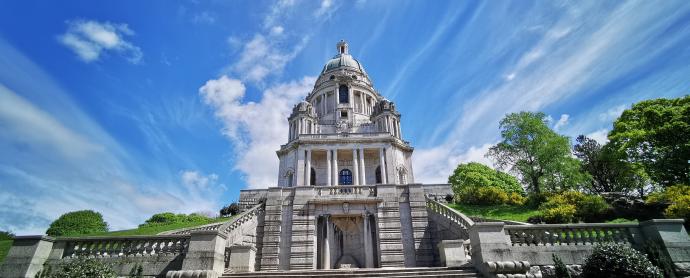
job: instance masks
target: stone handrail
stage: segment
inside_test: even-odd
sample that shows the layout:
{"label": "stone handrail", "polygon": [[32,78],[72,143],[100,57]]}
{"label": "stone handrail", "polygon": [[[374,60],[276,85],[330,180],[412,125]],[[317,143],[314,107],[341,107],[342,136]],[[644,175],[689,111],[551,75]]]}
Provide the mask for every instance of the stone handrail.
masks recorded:
{"label": "stone handrail", "polygon": [[349,196],[356,195],[354,196],[375,197],[376,195],[376,186],[343,186],[341,185],[337,186],[314,186],[317,196]]}
{"label": "stone handrail", "polygon": [[466,230],[462,233],[467,234],[467,229],[474,225],[474,221],[465,215],[449,207],[426,196],[426,204],[427,208],[436,213],[458,224]]}
{"label": "stone handrail", "polygon": [[111,257],[152,256],[175,255],[186,253],[189,243],[190,235],[157,235],[153,236],[138,236],[116,237],[78,237],[58,238],[55,243],[63,243],[65,248],[61,258],[72,257],[85,257],[98,258]]}
{"label": "stone handrail", "polygon": [[549,224],[527,225],[509,225],[505,226],[505,230],[513,246],[544,246],[567,245],[582,245],[599,243],[603,242],[634,243],[635,234],[639,234],[639,228],[638,224],[621,224],[588,223],[584,224]]}
{"label": "stone handrail", "polygon": [[162,233],[160,234],[183,235],[188,235],[192,232],[197,231],[219,231],[226,234],[242,224],[255,216],[259,212],[263,209],[264,204],[262,203],[256,205],[250,209],[227,221],[223,222],[215,223],[194,227],[175,230]]}
{"label": "stone handrail", "polygon": [[469,218],[473,220],[475,223],[492,222],[502,222],[506,224],[507,225],[532,225],[531,223],[519,222],[520,221],[502,220],[492,219],[480,217],[470,216]]}

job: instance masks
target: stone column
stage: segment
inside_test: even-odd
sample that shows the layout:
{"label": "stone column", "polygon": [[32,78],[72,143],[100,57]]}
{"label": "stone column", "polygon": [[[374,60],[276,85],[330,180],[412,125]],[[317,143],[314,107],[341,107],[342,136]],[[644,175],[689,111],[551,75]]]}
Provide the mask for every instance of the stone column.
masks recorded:
{"label": "stone column", "polygon": [[355,148],[356,149],[352,149],[352,162],[353,174],[353,185],[359,185],[359,175],[358,166],[357,159],[358,161],[357,154],[357,149]]}
{"label": "stone column", "polygon": [[15,237],[12,245],[0,268],[0,277],[9,278],[32,278],[42,269],[44,264],[49,257],[53,246],[54,239],[48,236],[39,236],[19,236]]}
{"label": "stone column", "polygon": [[365,96],[363,92],[361,92],[360,95],[360,113],[365,114],[364,99]]}
{"label": "stone column", "polygon": [[305,150],[301,148],[298,148],[297,151],[297,163],[296,161],[297,166],[294,172],[294,176],[293,178],[294,182],[294,186],[300,186],[305,185],[304,180],[305,168],[304,170],[305,162]]}
{"label": "stone column", "polygon": [[337,153],[338,149],[333,149],[333,185],[337,185],[339,184],[338,175],[338,155]]}
{"label": "stone column", "polygon": [[397,129],[399,138],[402,138],[400,123],[400,121],[398,118],[397,125]]}
{"label": "stone column", "polygon": [[359,164],[360,170],[359,175],[360,173],[361,180],[360,184],[362,185],[366,185],[365,165],[364,158],[364,149],[360,147],[359,151],[360,155],[360,159]]}
{"label": "stone column", "polygon": [[363,215],[363,231],[364,241],[363,239],[364,245],[365,259],[365,263],[364,263],[366,268],[374,268],[373,257],[373,252],[371,238],[371,228],[369,225],[369,216],[366,211]]}
{"label": "stone column", "polygon": [[385,184],[387,183],[386,166],[385,161],[384,148],[380,148],[379,151],[380,168],[381,176],[381,181],[384,185]]}
{"label": "stone column", "polygon": [[329,186],[333,185],[332,184],[332,178],[331,159],[331,151],[332,150],[328,149],[326,151],[326,162],[327,166],[326,171],[327,180],[326,184]]}
{"label": "stone column", "polygon": [[309,149],[307,150],[306,159],[306,167],[305,171],[306,171],[305,175],[305,179],[304,184],[308,186],[312,185],[311,182],[311,160],[312,156],[311,153],[311,149]]}
{"label": "stone column", "polygon": [[324,263],[323,265],[324,269],[331,269],[331,249],[330,247],[333,242],[333,230],[330,221],[330,215],[327,215],[323,218],[325,218],[324,225],[326,225],[326,237],[324,241],[324,251],[323,258]]}

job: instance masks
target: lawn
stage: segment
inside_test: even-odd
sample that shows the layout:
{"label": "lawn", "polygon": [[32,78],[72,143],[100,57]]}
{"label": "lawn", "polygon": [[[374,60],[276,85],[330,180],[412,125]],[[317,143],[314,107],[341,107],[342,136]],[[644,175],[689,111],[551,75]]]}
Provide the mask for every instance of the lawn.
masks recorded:
{"label": "lawn", "polygon": [[465,215],[490,219],[499,220],[507,220],[523,222],[527,222],[527,218],[538,214],[537,209],[531,208],[524,206],[500,205],[490,205],[486,206],[478,205],[456,204],[449,204],[448,206],[463,213]]}
{"label": "lawn", "polygon": [[231,217],[222,217],[220,218],[215,218],[210,221],[201,221],[191,222],[175,223],[164,225],[150,226],[127,230],[111,231],[109,232],[90,234],[86,236],[120,236],[143,235],[155,235],[162,232],[191,227],[199,226],[208,224],[221,222],[228,221]]}
{"label": "lawn", "polygon": [[11,246],[13,241],[11,240],[0,240],[0,263],[2,263],[9,250]]}

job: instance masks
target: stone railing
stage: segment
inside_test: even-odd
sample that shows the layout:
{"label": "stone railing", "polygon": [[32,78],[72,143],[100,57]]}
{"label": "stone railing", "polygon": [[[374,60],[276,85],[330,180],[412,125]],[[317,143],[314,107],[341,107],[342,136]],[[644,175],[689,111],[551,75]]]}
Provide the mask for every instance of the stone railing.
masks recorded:
{"label": "stone railing", "polygon": [[132,257],[153,256],[176,255],[186,253],[189,243],[190,235],[157,235],[155,236],[139,236],[117,237],[90,237],[68,238],[62,238],[55,240],[56,244],[63,244],[63,248],[62,258],[75,257],[101,258],[114,257]]}
{"label": "stone railing", "polygon": [[261,203],[242,213],[235,217],[234,217],[227,221],[223,222],[215,223],[189,228],[180,229],[162,233],[161,234],[183,235],[187,235],[195,231],[220,231],[226,234],[230,232],[237,227],[248,221],[254,217],[263,210],[264,203]]}
{"label": "stone railing", "polygon": [[315,134],[302,134],[298,135],[300,139],[326,139],[349,138],[368,138],[391,137],[390,133],[386,132],[375,132],[371,133],[337,133]]}
{"label": "stone railing", "polygon": [[314,187],[317,196],[335,197],[342,196],[344,197],[349,196],[372,197],[376,197],[376,186],[369,186],[363,185],[365,186],[318,186]]}
{"label": "stone railing", "polygon": [[237,242],[239,237],[243,236],[242,232],[234,232],[243,225],[250,222],[253,224],[252,229],[255,233],[256,221],[256,217],[264,212],[264,204],[262,203],[253,207],[253,208],[242,213],[234,219],[234,221],[225,222],[219,229],[224,234],[228,235],[228,242],[233,243]]}
{"label": "stone railing", "polygon": [[550,224],[528,225],[506,225],[504,229],[509,237],[512,245],[517,246],[583,245],[607,242],[612,242],[629,244],[633,244],[636,236],[640,233],[638,224],[613,224],[593,223],[591,224]]}
{"label": "stone railing", "polygon": [[441,203],[430,198],[426,197],[426,204],[428,209],[438,214],[443,217],[448,219],[454,222],[464,228],[465,230],[469,228],[474,225],[474,221],[467,216]]}
{"label": "stone railing", "polygon": [[523,222],[507,220],[500,220],[487,218],[481,217],[470,216],[469,218],[473,220],[475,224],[476,223],[493,222],[502,222],[506,224],[507,225],[531,225],[533,224]]}

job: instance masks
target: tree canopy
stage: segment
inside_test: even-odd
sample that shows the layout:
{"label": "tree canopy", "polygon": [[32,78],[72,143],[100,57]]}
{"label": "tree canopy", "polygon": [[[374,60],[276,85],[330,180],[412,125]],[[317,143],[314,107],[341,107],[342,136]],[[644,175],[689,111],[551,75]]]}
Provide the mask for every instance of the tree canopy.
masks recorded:
{"label": "tree canopy", "polygon": [[689,167],[690,153],[690,96],[673,99],[656,99],[643,101],[635,104],[629,109],[625,110],[619,118],[614,122],[614,126],[608,137],[613,147],[625,154],[628,161],[642,165],[645,171],[653,181],[663,186],[669,186],[690,181]]}
{"label": "tree canopy", "polygon": [[622,153],[617,151],[609,144],[601,145],[596,141],[581,134],[576,140],[577,144],[573,147],[574,153],[581,161],[582,170],[590,174],[592,178],[589,182],[589,186],[586,187],[589,191],[597,193],[610,192],[627,192],[642,188],[646,183],[646,174],[633,164],[625,161],[625,157]]}
{"label": "tree canopy", "polygon": [[579,171],[579,161],[571,156],[569,138],[558,134],[549,128],[547,119],[545,114],[540,112],[521,112],[508,114],[500,123],[502,141],[490,148],[487,156],[491,157],[501,169],[509,169],[520,176],[523,183],[528,185],[528,189],[538,194],[543,190],[555,191],[579,186],[588,181],[588,176]]}
{"label": "tree canopy", "polygon": [[452,185],[454,192],[458,192],[464,188],[469,187],[496,187],[502,189],[504,192],[509,193],[515,192],[516,193],[523,194],[523,189],[516,178],[508,174],[491,168],[483,164],[474,162],[472,162],[465,164],[459,164],[449,178],[449,183]]}
{"label": "tree canopy", "polygon": [[63,214],[58,219],[51,223],[49,228],[46,232],[47,235],[54,236],[73,236],[82,235],[100,232],[108,232],[108,224],[104,221],[102,216],[100,213],[90,210],[82,210],[80,211],[76,211]]}

